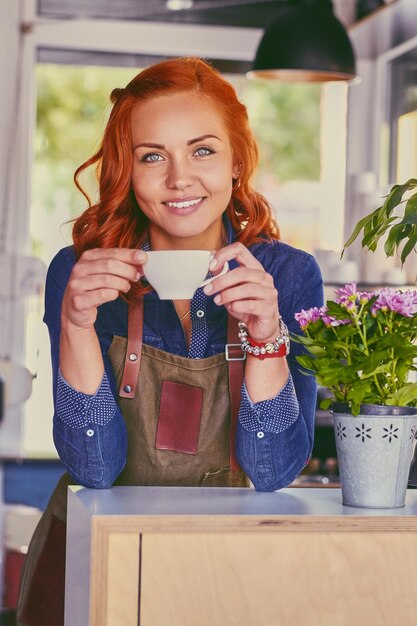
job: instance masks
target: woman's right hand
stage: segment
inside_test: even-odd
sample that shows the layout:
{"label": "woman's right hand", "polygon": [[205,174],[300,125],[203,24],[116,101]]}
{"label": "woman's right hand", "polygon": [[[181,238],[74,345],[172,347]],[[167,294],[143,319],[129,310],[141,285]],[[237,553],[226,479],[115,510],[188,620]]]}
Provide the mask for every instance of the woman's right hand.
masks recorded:
{"label": "woman's right hand", "polygon": [[121,292],[126,293],[130,290],[132,282],[137,282],[143,274],[142,265],[146,260],[146,253],[139,250],[123,248],[98,248],[85,251],[73,268],[64,294],[62,306],[62,323],[79,330],[92,328],[97,316],[97,306],[115,300]]}

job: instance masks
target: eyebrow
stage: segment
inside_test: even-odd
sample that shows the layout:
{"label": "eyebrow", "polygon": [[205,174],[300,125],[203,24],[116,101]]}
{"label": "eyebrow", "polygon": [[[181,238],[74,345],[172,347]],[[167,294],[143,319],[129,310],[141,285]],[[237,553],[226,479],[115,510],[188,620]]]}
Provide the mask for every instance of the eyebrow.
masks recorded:
{"label": "eyebrow", "polygon": [[[221,141],[217,136],[210,134],[206,134],[193,139],[188,140],[187,142],[188,147],[189,146],[204,140],[211,138],[218,139],[216,140]],[[140,143],[134,147],[134,151],[135,150],[140,147],[143,147],[157,149],[165,149],[165,146],[161,144],[151,143]]]}

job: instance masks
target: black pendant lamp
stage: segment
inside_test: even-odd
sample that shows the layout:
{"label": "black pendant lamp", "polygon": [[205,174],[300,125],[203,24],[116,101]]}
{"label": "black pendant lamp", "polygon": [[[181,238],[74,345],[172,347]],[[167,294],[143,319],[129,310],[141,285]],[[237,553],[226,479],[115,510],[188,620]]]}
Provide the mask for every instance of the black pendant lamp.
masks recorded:
{"label": "black pendant lamp", "polygon": [[331,0],[285,0],[278,12],[276,18],[265,31],[258,48],[253,68],[247,75],[250,78],[259,78],[290,82],[306,82],[351,81],[357,77],[354,52],[346,30],[339,20],[334,16]]}

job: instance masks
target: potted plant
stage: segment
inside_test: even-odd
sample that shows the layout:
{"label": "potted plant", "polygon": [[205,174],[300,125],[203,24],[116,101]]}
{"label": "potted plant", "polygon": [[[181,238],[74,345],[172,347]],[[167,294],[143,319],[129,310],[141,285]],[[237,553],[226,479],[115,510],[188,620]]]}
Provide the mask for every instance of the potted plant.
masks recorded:
{"label": "potted plant", "polygon": [[[304,334],[294,336],[294,340],[303,344],[307,353],[296,358],[307,372],[314,375],[320,385],[329,389],[332,395],[321,403],[322,409],[332,406],[343,503],[350,506],[380,508],[400,507],[404,505],[410,466],[417,429],[417,383],[409,382],[409,371],[417,371],[414,362],[417,356],[417,291],[403,291],[386,288],[372,292],[358,290],[355,282],[336,290],[336,300],[329,300],[324,307],[297,312],[296,317]],[[385,249],[388,256],[392,256],[402,245],[401,262],[413,251],[417,241],[417,192],[404,201],[403,195],[417,187],[417,179],[411,179],[404,184],[392,187],[383,205],[359,222],[344,247],[349,247],[363,230],[362,246],[374,251],[382,235],[387,234]],[[405,206],[403,216],[393,215],[394,211],[401,203]]]}
{"label": "potted plant", "polygon": [[399,507],[404,505],[409,471],[417,425],[417,387],[417,383],[408,382],[409,370],[415,370],[414,360],[417,356],[417,346],[413,343],[417,336],[417,291],[402,292],[387,288],[374,292],[360,292],[354,282],[336,290],[336,299],[327,301],[324,307],[299,311],[295,316],[303,332],[302,336],[293,336],[294,340],[303,344],[307,352],[296,358],[306,372],[315,375],[318,383],[331,392],[331,397],[321,401],[322,409],[332,406],[343,503],[350,506],[381,508]]}

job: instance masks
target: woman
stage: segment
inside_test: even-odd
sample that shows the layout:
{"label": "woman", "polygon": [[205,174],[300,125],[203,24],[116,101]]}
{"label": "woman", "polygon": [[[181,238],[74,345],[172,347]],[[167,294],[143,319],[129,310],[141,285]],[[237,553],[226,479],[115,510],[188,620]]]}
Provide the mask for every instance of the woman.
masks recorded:
{"label": "woman", "polygon": [[[287,327],[296,333],[295,311],[322,305],[322,282],[318,267],[311,255],[282,244],[267,201],[250,186],[259,155],[249,127],[245,107],[238,101],[233,87],[201,59],[172,59],[144,70],[124,88],[112,92],[113,107],[99,151],[77,170],[75,180],[80,190],[79,175],[91,165],[97,165],[100,189],[99,197],[73,225],[74,246],[60,251],[48,271],[45,318],[51,337],[55,400],[54,441],[68,472],[61,480],[32,540],[21,592],[20,623],[27,626],[63,624],[63,569],[65,557],[65,505],[67,485],[74,482],[92,488],[108,488],[115,484],[131,485],[248,486],[250,480],[258,491],[272,491],[289,485],[307,463],[312,447],[316,390],[313,378],[301,375],[294,359],[297,346],[288,354]],[[227,260],[231,270],[196,292],[191,301],[162,301],[142,278],[148,250],[202,249],[215,251],[210,268],[215,276]],[[238,360],[225,360],[225,344],[239,344]]]}

